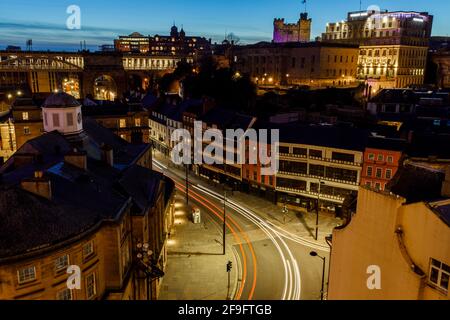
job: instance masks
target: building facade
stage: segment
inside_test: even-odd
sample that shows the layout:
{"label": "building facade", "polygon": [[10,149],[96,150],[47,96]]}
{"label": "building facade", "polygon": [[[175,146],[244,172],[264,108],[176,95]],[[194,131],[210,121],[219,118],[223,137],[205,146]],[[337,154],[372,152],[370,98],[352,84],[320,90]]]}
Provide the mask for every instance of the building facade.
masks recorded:
{"label": "building facade", "polygon": [[404,88],[414,85],[422,85],[424,81],[428,47],[432,31],[433,17],[425,12],[393,12],[374,10],[350,12],[346,21],[327,24],[326,31],[322,36],[322,41],[336,43],[349,43],[361,45],[358,61],[358,79],[367,83],[371,88],[375,92],[382,88]]}
{"label": "building facade", "polygon": [[169,55],[192,57],[211,53],[211,41],[203,37],[187,36],[183,28],[180,31],[175,25],[171,28],[170,35],[164,36],[159,35],[151,36],[145,36],[137,32],[133,33],[128,36],[121,36],[113,42],[117,51],[131,53],[140,53],[148,55],[152,55],[171,56]]}
{"label": "building facade", "polygon": [[[405,184],[397,190],[393,189],[387,192],[361,187],[358,198],[357,213],[346,227],[335,229],[333,234],[328,299],[333,300],[449,300],[450,258],[450,223],[448,213],[450,204],[449,199],[450,194],[448,189],[450,174],[448,169],[445,181],[443,172],[438,172],[434,169],[427,173],[419,168],[409,168],[408,183],[415,183],[414,186]],[[418,193],[413,192],[412,188],[419,189]],[[428,195],[435,200],[426,200]],[[438,193],[429,193],[433,189]],[[433,178],[425,178],[429,174]]]}
{"label": "building facade", "polygon": [[285,44],[261,43],[254,45],[245,46],[236,50],[237,62],[235,68],[241,73],[250,75],[251,79],[256,83],[260,85],[273,86],[286,85],[284,86],[303,85],[310,86],[315,88],[356,86],[358,51],[358,47],[353,45],[339,44],[328,44],[317,42],[311,42],[303,44],[289,43]]}
{"label": "building facade", "polygon": [[308,13],[300,13],[300,18],[297,23],[285,23],[285,19],[274,19],[274,27],[273,42],[277,43],[296,42],[309,42],[311,35],[311,29],[312,19],[308,18]]}
{"label": "building facade", "polygon": [[393,179],[402,163],[403,158],[403,154],[406,148],[406,141],[393,139],[379,138],[371,138],[368,142],[364,155],[364,160],[361,183],[361,186],[367,186],[370,188],[374,188],[378,190],[385,190],[387,185]]}
{"label": "building facade", "polygon": [[[152,171],[151,149],[149,144],[131,145],[90,119],[82,119],[81,105],[73,98],[64,94],[49,96],[43,107],[45,134],[26,142],[0,169],[2,175],[0,199],[0,215],[9,214],[14,219],[1,218],[4,222],[0,227],[2,239],[0,246],[0,298],[8,300],[144,300],[157,299],[167,259],[167,237],[173,222],[173,182]],[[80,288],[70,288],[67,284],[69,266],[77,266],[80,271]],[[135,184],[144,184],[148,187],[142,192],[135,189]],[[140,260],[137,254],[143,252],[148,257]]]}

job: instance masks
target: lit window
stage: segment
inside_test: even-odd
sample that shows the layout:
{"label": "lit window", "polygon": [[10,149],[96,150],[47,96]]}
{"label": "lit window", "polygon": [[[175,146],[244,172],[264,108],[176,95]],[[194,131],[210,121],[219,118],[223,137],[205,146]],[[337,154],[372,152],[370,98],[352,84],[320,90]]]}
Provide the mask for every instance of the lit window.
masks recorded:
{"label": "lit window", "polygon": [[449,287],[450,271],[450,266],[449,266],[434,259],[431,259],[431,262],[429,278],[430,283],[447,292],[448,292]]}
{"label": "lit window", "polygon": [[368,177],[372,177],[373,173],[373,167],[368,167],[367,170],[367,175]]}
{"label": "lit window", "polygon": [[93,241],[91,241],[89,242],[83,246],[82,252],[83,254],[83,259],[85,259],[92,255],[94,252],[94,246]]}
{"label": "lit window", "polygon": [[379,154],[377,159],[379,162],[383,162],[384,160],[384,156],[381,154]]}
{"label": "lit window", "polygon": [[388,156],[387,159],[388,164],[389,163],[393,163],[394,161],[394,160],[393,156]]}
{"label": "lit window", "polygon": [[87,299],[93,299],[96,295],[96,282],[95,273],[92,273],[86,277],[86,293]]}
{"label": "lit window", "polygon": [[72,293],[73,292],[69,289],[65,289],[64,290],[57,292],[56,299],[56,300],[65,301],[73,300]]}
{"label": "lit window", "polygon": [[125,128],[126,126],[126,119],[120,119],[119,124],[120,128]]}
{"label": "lit window", "polygon": [[18,280],[19,284],[22,284],[34,281],[35,279],[36,281],[36,268],[33,266],[25,268],[24,268],[17,271],[18,276]]}
{"label": "lit window", "polygon": [[135,125],[136,127],[140,127],[141,125],[141,119],[140,118],[136,118],[135,121]]}
{"label": "lit window", "polygon": [[369,158],[370,161],[374,161],[375,159],[375,155],[373,154],[369,154],[368,158]]}
{"label": "lit window", "polygon": [[29,120],[29,113],[27,112],[23,112],[22,115],[22,119],[25,121]]}
{"label": "lit window", "polygon": [[30,129],[29,127],[24,127],[24,135],[30,135],[31,134]]}
{"label": "lit window", "polygon": [[55,268],[56,272],[58,272],[66,269],[69,265],[69,257],[68,255],[64,255],[59,257],[55,260]]}

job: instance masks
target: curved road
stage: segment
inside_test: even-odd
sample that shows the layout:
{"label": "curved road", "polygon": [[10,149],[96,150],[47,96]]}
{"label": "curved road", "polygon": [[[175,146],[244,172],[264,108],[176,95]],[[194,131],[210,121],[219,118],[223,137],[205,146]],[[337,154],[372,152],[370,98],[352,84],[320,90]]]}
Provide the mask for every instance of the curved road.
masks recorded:
{"label": "curved road", "polygon": [[[316,251],[322,256],[329,258],[329,248],[301,238],[261,218],[243,204],[227,199],[226,203],[227,241],[233,241],[233,247],[239,261],[240,279],[235,297],[236,300],[315,300],[320,299],[320,294],[322,274],[322,260],[308,255],[312,251]],[[202,184],[198,179],[190,177],[189,190],[190,199],[205,213],[209,214],[218,224],[223,225],[223,212],[224,202],[223,195]],[[184,173],[176,169],[169,168],[162,163],[154,160],[154,168],[160,170],[167,176],[175,181],[178,191],[186,193]]]}

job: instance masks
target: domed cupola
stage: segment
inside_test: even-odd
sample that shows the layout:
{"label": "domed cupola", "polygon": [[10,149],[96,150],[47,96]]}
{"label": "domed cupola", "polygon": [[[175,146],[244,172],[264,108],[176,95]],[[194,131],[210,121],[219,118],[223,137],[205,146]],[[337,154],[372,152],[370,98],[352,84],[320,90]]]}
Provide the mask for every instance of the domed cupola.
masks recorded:
{"label": "domed cupola", "polygon": [[47,98],[42,107],[44,127],[45,132],[57,131],[64,135],[70,135],[77,134],[83,131],[81,104],[72,96],[66,93],[55,93]]}

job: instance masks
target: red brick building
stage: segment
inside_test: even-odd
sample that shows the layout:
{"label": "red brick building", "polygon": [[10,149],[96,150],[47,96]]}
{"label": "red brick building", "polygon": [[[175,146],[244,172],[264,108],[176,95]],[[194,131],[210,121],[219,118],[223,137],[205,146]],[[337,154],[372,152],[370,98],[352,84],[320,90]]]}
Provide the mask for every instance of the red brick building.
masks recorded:
{"label": "red brick building", "polygon": [[386,186],[395,175],[401,165],[406,144],[405,140],[381,138],[370,138],[364,153],[364,157],[363,170],[361,180],[361,186],[366,186],[380,190],[385,190]]}

